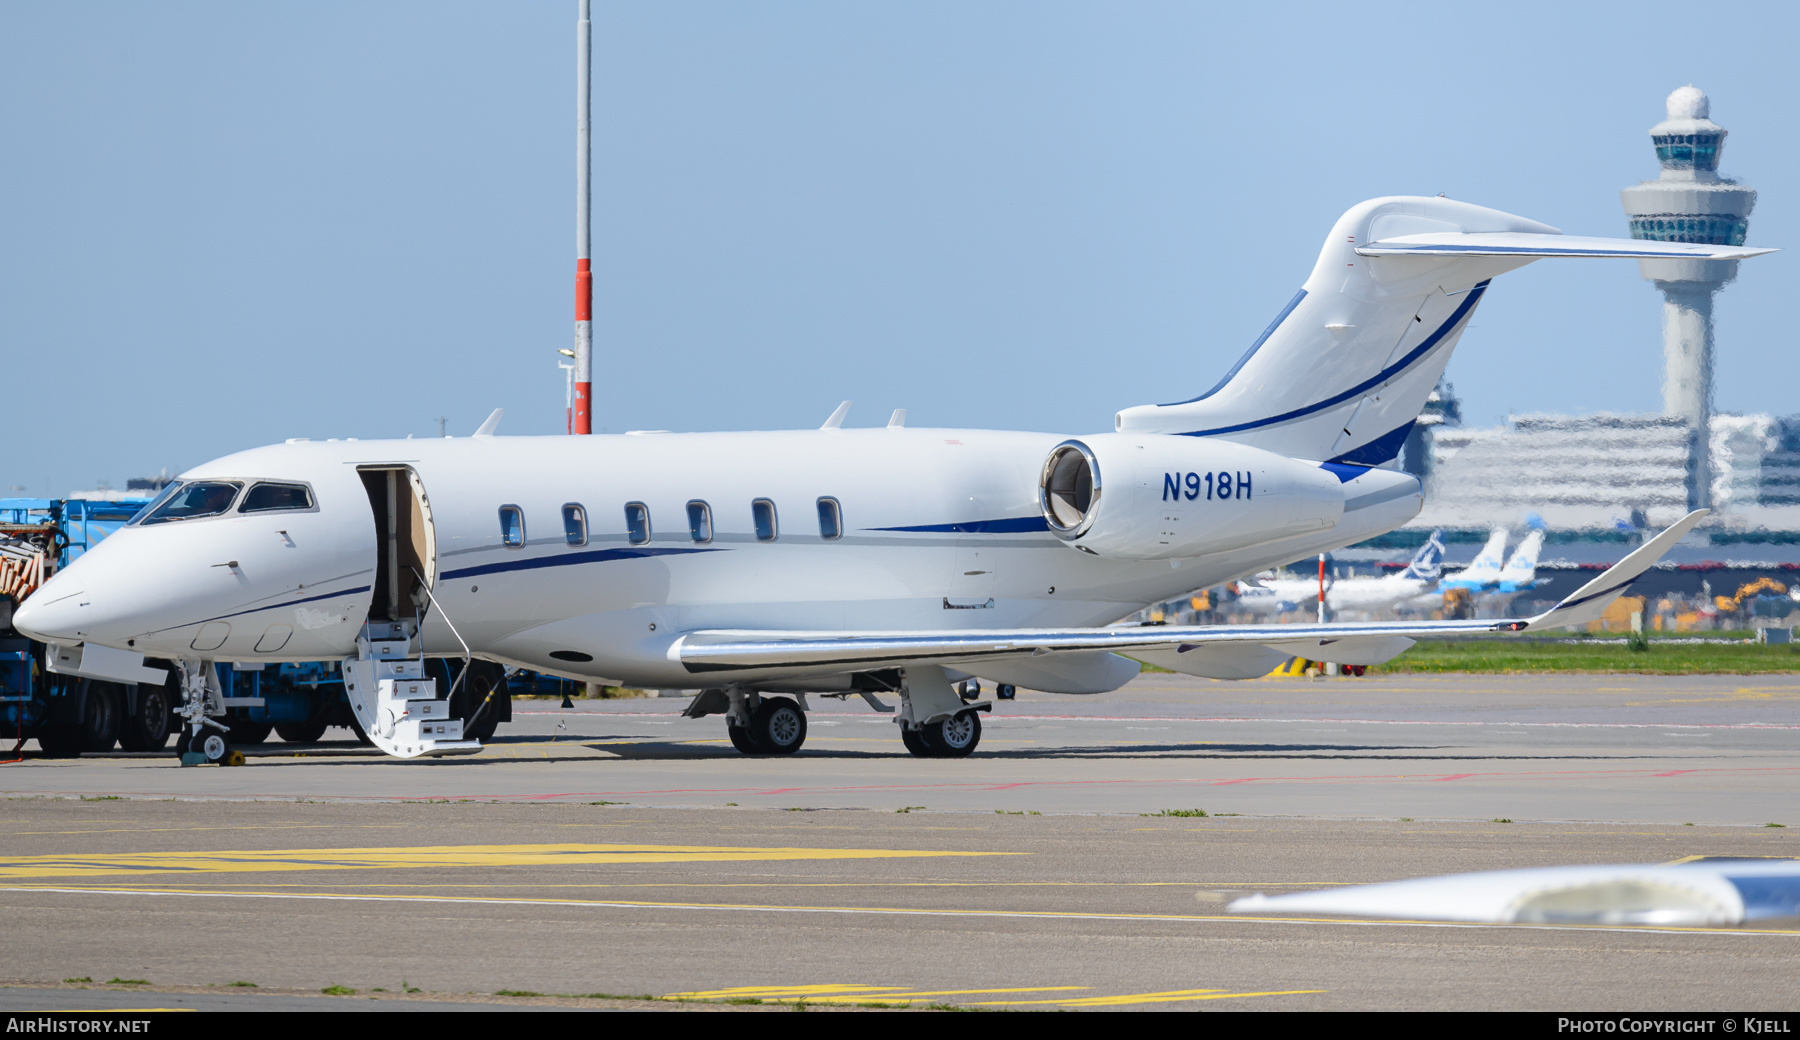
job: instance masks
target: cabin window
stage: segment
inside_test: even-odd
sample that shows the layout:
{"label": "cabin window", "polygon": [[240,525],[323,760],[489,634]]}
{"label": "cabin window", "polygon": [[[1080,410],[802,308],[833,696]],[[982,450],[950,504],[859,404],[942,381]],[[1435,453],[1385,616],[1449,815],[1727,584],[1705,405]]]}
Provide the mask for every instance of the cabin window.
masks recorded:
{"label": "cabin window", "polygon": [[817,502],[817,507],[821,538],[825,540],[835,540],[841,537],[843,529],[840,503],[833,497],[820,497]]}
{"label": "cabin window", "polygon": [[503,545],[509,548],[520,548],[524,546],[526,539],[525,524],[522,509],[515,505],[503,505],[499,510],[499,518]]}
{"label": "cabin window", "polygon": [[306,485],[264,482],[255,484],[250,488],[238,510],[241,513],[298,510],[311,510],[314,505],[310,490]]}
{"label": "cabin window", "polygon": [[632,502],[625,505],[625,512],[628,540],[632,545],[640,545],[649,542],[652,536],[650,517],[647,507],[642,502]]}
{"label": "cabin window", "polygon": [[762,498],[753,501],[752,509],[755,533],[758,541],[769,542],[776,540],[778,533],[776,506],[770,499]]}
{"label": "cabin window", "polygon": [[705,501],[695,500],[687,503],[686,507],[691,539],[697,543],[706,543],[712,540],[713,530],[710,506]]}
{"label": "cabin window", "polygon": [[585,546],[588,541],[588,526],[584,508],[575,502],[563,505],[562,512],[565,529],[565,539],[569,546]]}
{"label": "cabin window", "polygon": [[143,520],[142,524],[147,525],[220,515],[227,511],[243,486],[240,482],[212,481],[195,481],[183,485]]}

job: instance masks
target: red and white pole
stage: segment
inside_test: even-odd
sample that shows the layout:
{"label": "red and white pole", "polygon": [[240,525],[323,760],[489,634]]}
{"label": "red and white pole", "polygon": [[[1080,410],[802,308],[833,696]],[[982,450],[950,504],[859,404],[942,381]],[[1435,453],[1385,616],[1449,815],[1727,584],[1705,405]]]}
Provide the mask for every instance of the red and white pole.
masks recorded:
{"label": "red and white pole", "polygon": [[1319,558],[1318,578],[1319,582],[1318,603],[1318,621],[1321,625],[1327,622],[1326,590],[1326,555],[1322,553]]}
{"label": "red and white pole", "polygon": [[592,392],[592,290],[590,234],[591,160],[590,124],[591,74],[591,39],[590,0],[579,0],[577,43],[578,55],[577,136],[577,179],[575,336],[571,428],[573,434],[590,434],[592,430],[591,400]]}

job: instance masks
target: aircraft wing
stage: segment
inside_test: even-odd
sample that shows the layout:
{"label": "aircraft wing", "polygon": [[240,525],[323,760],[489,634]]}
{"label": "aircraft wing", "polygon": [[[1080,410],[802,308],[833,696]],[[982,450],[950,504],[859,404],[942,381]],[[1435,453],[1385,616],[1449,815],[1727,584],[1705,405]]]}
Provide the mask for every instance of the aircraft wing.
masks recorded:
{"label": "aircraft wing", "polygon": [[1729,246],[1513,232],[1431,232],[1377,240],[1357,247],[1354,252],[1363,256],[1393,256],[1414,255],[1437,256],[1593,257],[1717,259],[1740,259],[1775,252],[1772,248]]}
{"label": "aircraft wing", "polygon": [[1259,645],[1284,654],[1342,663],[1378,663],[1402,652],[1414,638],[1457,634],[1508,633],[1586,623],[1597,618],[1709,511],[1695,510],[1543,614],[1523,619],[1356,623],[1181,626],[1168,625],[894,632],[714,630],[685,633],[669,650],[690,674],[726,679],[733,673],[823,674],[915,665],[956,665],[985,660],[1030,659],[1070,653],[1185,653],[1232,644]]}

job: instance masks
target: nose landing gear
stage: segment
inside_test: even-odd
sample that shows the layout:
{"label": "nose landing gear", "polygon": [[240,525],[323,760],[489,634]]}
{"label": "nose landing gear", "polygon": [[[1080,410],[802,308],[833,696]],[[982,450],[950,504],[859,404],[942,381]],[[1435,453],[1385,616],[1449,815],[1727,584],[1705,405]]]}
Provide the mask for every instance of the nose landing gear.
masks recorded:
{"label": "nose landing gear", "polygon": [[231,748],[229,742],[230,728],[220,720],[226,713],[217,673],[211,662],[184,660],[179,665],[183,703],[175,713],[183,721],[175,748],[183,766],[209,764],[244,765],[243,754]]}

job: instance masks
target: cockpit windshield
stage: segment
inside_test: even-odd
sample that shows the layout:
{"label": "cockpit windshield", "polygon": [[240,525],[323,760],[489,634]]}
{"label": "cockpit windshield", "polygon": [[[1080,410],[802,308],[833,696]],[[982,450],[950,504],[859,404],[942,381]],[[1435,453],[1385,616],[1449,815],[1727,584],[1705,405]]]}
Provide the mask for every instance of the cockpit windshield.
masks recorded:
{"label": "cockpit windshield", "polygon": [[221,481],[193,481],[173,487],[133,523],[148,525],[220,515],[227,511],[243,486],[241,482]]}
{"label": "cockpit windshield", "polygon": [[175,481],[166,486],[155,498],[137,512],[128,523],[133,525],[141,523],[181,489],[183,482]]}

